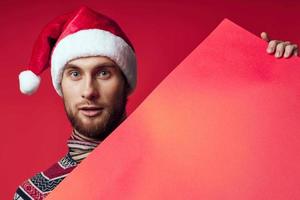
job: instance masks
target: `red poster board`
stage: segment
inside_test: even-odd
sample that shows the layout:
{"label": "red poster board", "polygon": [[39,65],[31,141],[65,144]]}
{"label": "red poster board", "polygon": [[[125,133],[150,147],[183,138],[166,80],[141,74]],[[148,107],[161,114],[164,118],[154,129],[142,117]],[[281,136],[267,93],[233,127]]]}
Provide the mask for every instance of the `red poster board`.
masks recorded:
{"label": "red poster board", "polygon": [[300,58],[284,59],[277,59],[265,53],[266,43],[260,39],[225,19],[209,37],[194,50],[145,100],[114,133],[110,136],[76,169],[49,195],[47,199],[90,199],[94,200],[107,199],[137,200],[146,199],[203,199],[210,200],[229,199],[258,200],[269,199],[276,200],[300,198],[300,86]]}

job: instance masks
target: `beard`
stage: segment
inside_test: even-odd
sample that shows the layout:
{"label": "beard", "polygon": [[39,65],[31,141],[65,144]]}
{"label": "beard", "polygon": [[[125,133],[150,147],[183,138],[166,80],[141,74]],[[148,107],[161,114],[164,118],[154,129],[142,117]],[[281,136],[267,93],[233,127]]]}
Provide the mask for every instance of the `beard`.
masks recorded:
{"label": "beard", "polygon": [[[113,106],[102,106],[104,107],[100,115],[101,116],[97,116],[98,120],[98,123],[95,118],[95,120],[88,124],[84,123],[82,119],[77,115],[80,113],[75,114],[72,110],[66,106],[66,102],[64,100],[64,107],[68,118],[73,128],[80,133],[85,136],[94,139],[101,141],[102,141],[116,128],[124,121],[126,117],[126,113],[127,95],[123,95],[122,100],[117,103]],[[87,102],[84,104],[92,104],[97,105],[97,103],[91,102]]]}

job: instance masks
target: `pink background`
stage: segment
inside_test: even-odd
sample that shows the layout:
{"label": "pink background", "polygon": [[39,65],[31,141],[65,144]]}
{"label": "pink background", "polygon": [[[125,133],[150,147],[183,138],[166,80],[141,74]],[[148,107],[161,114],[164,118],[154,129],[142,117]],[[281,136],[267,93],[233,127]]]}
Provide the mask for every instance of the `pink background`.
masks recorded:
{"label": "pink background", "polygon": [[[74,9],[81,5],[83,1],[52,1],[47,3],[36,1],[1,1],[0,5],[1,13],[0,21],[1,25],[1,45],[2,77],[0,81],[1,89],[1,124],[3,128],[2,133],[0,156],[1,169],[0,173],[1,182],[0,199],[11,199],[17,185],[37,172],[45,169],[58,160],[66,151],[66,141],[70,134],[70,127],[64,112],[61,100],[56,94],[51,84],[49,70],[41,76],[43,80],[39,90],[35,95],[28,97],[19,93],[17,76],[20,71],[24,69],[29,60],[33,44],[43,26],[56,16]],[[261,31],[266,31],[274,38],[288,39],[299,44],[300,25],[298,21],[300,8],[300,4],[295,1],[264,1],[196,1],[175,1],[171,3],[167,1],[123,1],[111,0],[109,1],[85,1],[84,4],[115,19],[121,26],[133,43],[137,52],[139,68],[138,73],[138,86],[136,91],[129,100],[128,113],[132,112],[165,76],[175,67],[226,17],[258,36]]]}

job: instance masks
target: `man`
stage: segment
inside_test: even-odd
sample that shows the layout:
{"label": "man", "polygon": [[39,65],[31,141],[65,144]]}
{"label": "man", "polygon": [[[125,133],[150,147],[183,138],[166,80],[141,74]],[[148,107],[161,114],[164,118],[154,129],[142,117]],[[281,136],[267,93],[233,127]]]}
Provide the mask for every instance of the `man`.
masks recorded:
{"label": "man", "polygon": [[[66,156],[44,172],[39,173],[26,181],[19,186],[15,195],[14,199],[43,199],[103,140],[126,118],[126,106],[127,96],[134,90],[136,83],[136,59],[133,47],[128,39],[117,24],[112,20],[96,12],[85,7],[81,7],[78,11],[59,17],[46,26],[39,38],[34,49],[29,70],[25,71],[20,74],[20,88],[23,93],[27,94],[31,94],[36,91],[40,81],[38,75],[50,65],[49,61],[51,58],[51,71],[53,84],[58,94],[62,97],[67,115],[73,128],[72,134],[68,142],[69,151]],[[287,52],[286,58],[295,53],[297,48],[292,44],[281,42],[270,42],[269,48],[273,50],[268,53],[280,52],[280,57]],[[292,45],[291,51],[284,48]],[[267,35],[264,33],[264,39],[268,40]],[[278,45],[282,47],[277,49]]]}
{"label": "man", "polygon": [[35,45],[28,70],[24,71],[19,75],[20,83],[20,90],[26,94],[31,94],[36,91],[40,82],[39,74],[47,68],[51,64],[51,72],[53,84],[57,92],[63,99],[67,115],[72,125],[73,129],[72,135],[68,142],[69,151],[67,155],[47,170],[36,175],[19,186],[15,195],[14,199],[43,199],[50,192],[103,140],[125,119],[126,115],[125,107],[126,107],[127,96],[134,90],[136,83],[136,59],[133,47],[119,26],[112,20],[83,6],[77,11],[61,16],[57,18],[46,26],[40,35]]}

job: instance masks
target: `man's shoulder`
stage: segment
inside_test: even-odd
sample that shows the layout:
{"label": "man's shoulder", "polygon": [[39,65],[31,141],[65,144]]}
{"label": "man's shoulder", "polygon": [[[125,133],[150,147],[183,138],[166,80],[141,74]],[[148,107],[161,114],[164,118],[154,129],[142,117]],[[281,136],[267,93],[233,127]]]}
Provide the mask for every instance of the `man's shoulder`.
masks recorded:
{"label": "man's shoulder", "polygon": [[64,178],[77,166],[77,163],[73,160],[69,154],[65,156],[56,163],[46,170],[37,174],[23,182],[18,188],[15,194],[14,199],[14,200],[41,199],[42,199],[46,197]]}

